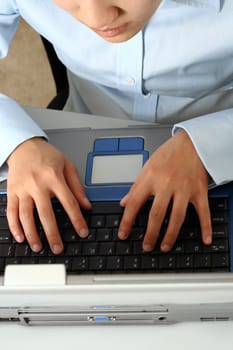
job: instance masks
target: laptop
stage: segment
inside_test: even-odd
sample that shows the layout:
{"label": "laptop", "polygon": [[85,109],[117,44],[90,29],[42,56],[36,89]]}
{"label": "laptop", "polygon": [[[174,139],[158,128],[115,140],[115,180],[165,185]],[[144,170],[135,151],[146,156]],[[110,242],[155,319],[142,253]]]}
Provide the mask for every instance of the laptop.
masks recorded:
{"label": "laptop", "polygon": [[129,240],[120,242],[117,237],[117,229],[123,209],[119,205],[119,201],[128,191],[146,160],[155,149],[171,136],[171,126],[147,126],[112,129],[49,129],[47,133],[51,142],[59,149],[77,166],[81,180],[92,203],[93,208],[91,212],[83,212],[91,231],[87,239],[80,239],[74,231],[61,205],[54,198],[53,203],[58,222],[62,225],[60,229],[65,247],[63,255],[55,256],[50,251],[35,213],[44,248],[39,254],[32,253],[26,243],[18,244],[12,238],[8,228],[5,214],[7,195],[4,182],[1,186],[0,204],[0,322],[24,325],[96,325],[169,324],[178,322],[233,321],[233,271],[231,234],[233,215],[233,184],[224,185],[209,191],[209,196],[214,236],[213,243],[209,248],[201,243],[198,219],[191,205],[175,247],[170,253],[162,254],[157,245],[153,253],[143,253],[141,246],[149,209],[151,203],[150,198],[142,209],[132,230]]}

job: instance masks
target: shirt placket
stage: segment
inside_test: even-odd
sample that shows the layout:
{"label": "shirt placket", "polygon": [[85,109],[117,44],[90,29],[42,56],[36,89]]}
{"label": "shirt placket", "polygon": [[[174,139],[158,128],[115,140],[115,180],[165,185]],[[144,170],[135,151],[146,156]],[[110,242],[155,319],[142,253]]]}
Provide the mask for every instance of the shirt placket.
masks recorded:
{"label": "shirt placket", "polygon": [[141,31],[127,42],[122,43],[118,45],[117,56],[117,67],[118,87],[124,91],[128,97],[130,106],[130,112],[132,119],[137,120],[141,120],[154,123],[156,119],[156,110],[157,106],[158,96],[149,92],[144,92],[143,87],[143,40],[143,32]]}

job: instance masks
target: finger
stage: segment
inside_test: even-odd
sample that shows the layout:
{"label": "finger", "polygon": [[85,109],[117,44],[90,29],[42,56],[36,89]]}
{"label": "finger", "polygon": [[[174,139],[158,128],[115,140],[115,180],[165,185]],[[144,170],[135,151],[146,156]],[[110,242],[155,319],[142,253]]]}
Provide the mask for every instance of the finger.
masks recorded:
{"label": "finger", "polygon": [[146,201],[149,196],[144,190],[143,192],[143,185],[141,184],[137,184],[135,183],[128,194],[127,198],[127,202],[125,205],[124,211],[120,224],[118,232],[118,237],[121,239],[127,239],[130,233],[132,227],[135,221],[137,215],[139,211],[142,206]]}
{"label": "finger", "polygon": [[127,203],[129,197],[129,193],[128,193],[121,199],[120,203],[121,207],[122,205],[124,208]]}
{"label": "finger", "polygon": [[14,238],[18,243],[22,243],[24,241],[25,237],[24,233],[21,226],[19,219],[19,201],[17,196],[12,196],[8,195],[7,198],[7,217],[9,228]]}
{"label": "finger", "polygon": [[64,249],[63,244],[58,228],[55,215],[53,209],[50,198],[49,197],[46,201],[44,196],[37,199],[36,205],[37,209],[38,215],[48,241],[49,245],[51,249],[54,254],[60,254],[63,250]]}
{"label": "finger", "polygon": [[61,204],[69,217],[70,220],[74,228],[79,235],[79,236],[83,238],[87,237],[89,233],[86,221],[85,220],[80,209],[79,204],[67,185],[64,178],[64,182],[61,183],[61,182],[57,184],[56,188],[56,192],[54,194]]}
{"label": "finger", "polygon": [[19,218],[26,238],[31,248],[34,252],[38,252],[42,249],[42,245],[37,231],[34,219],[34,203],[31,197],[25,197],[19,200]]}
{"label": "finger", "polygon": [[156,196],[153,201],[152,207],[151,207],[148,219],[147,227],[145,235],[143,242],[143,251],[148,252],[153,250],[156,244],[158,237],[160,233],[161,227],[165,217],[170,200],[170,196],[168,195],[157,193]]}
{"label": "finger", "polygon": [[64,176],[67,184],[73,194],[83,208],[87,209],[87,210],[91,208],[91,204],[87,197],[82,184],[79,178],[77,170],[73,164],[69,162],[67,162],[65,166],[64,172]]}
{"label": "finger", "polygon": [[196,202],[192,202],[195,208],[198,215],[201,229],[202,239],[204,243],[208,245],[212,243],[212,228],[210,211],[208,199],[208,195],[206,195]]}
{"label": "finger", "polygon": [[170,214],[168,226],[161,244],[161,251],[166,252],[170,251],[172,248],[178,236],[185,218],[188,202],[183,196],[178,196],[178,195],[173,198],[173,200],[171,214]]}

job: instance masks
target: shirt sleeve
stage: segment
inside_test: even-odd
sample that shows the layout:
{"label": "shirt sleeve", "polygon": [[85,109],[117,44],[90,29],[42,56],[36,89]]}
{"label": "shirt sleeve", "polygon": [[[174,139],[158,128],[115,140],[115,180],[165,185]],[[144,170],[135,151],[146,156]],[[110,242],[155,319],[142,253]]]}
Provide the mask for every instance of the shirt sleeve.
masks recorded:
{"label": "shirt sleeve", "polygon": [[[6,180],[7,172],[6,160],[18,145],[30,138],[37,136],[46,137],[44,133],[18,104],[11,99],[0,93],[0,181]],[[0,0],[0,58],[4,58],[7,54],[12,40],[17,29],[20,17],[14,0]]]}
{"label": "shirt sleeve", "polygon": [[173,135],[180,130],[178,129],[184,129],[188,134],[191,139],[196,150],[201,160],[212,179],[217,186],[228,182],[233,181],[233,164],[232,160],[233,148],[233,109],[228,109],[223,111],[222,111],[191,119],[175,124],[173,128]]}
{"label": "shirt sleeve", "polygon": [[20,144],[28,139],[35,137],[42,137],[47,138],[46,135],[39,127],[30,117],[16,102],[5,96],[0,94],[0,126],[1,124],[0,133],[0,182],[6,179],[7,174],[5,161],[14,150]]}

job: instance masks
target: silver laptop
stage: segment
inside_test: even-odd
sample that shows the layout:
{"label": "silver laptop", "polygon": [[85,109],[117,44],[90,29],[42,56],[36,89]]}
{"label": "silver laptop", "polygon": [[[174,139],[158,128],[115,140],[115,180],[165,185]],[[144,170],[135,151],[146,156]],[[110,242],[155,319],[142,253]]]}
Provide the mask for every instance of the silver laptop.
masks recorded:
{"label": "silver laptop", "polygon": [[[3,183],[0,198],[0,220],[5,226],[0,227],[0,268],[2,272],[0,283],[0,321],[28,325],[91,325],[146,324],[168,324],[177,322],[200,321],[233,321],[233,283],[231,250],[232,210],[232,197],[233,185],[229,184],[212,190],[209,195],[213,214],[214,240],[211,247],[203,247],[198,234],[198,220],[190,208],[191,222],[197,226],[189,226],[187,237],[177,243],[173,251],[168,254],[160,254],[158,247],[150,254],[141,253],[141,241],[148,208],[146,206],[139,220],[140,229],[134,226],[132,234],[134,241],[118,242],[116,235],[120,215],[118,202],[127,191],[145,162],[153,151],[171,135],[171,126],[143,126],[114,129],[69,129],[47,130],[51,143],[62,151],[77,167],[88,196],[96,211],[90,219],[89,213],[85,213],[90,227],[90,237],[85,240],[79,239],[65,219],[67,230],[61,229],[65,246],[64,254],[56,257],[49,252],[33,254],[24,243],[20,245],[9,238],[4,211],[6,204],[6,193]],[[59,216],[64,214],[58,202],[54,200],[54,209]]]}

